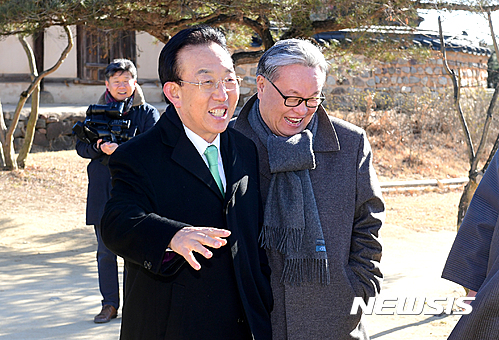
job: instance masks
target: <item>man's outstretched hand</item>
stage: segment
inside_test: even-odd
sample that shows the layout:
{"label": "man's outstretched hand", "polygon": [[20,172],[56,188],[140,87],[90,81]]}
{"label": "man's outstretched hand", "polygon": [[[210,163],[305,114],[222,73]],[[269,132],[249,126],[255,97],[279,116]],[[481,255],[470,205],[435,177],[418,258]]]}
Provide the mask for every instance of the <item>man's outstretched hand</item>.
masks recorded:
{"label": "man's outstretched hand", "polygon": [[178,231],[171,240],[169,247],[171,249],[178,254],[184,257],[194,270],[198,270],[202,267],[195,258],[193,252],[196,252],[208,259],[212,257],[213,253],[204,246],[207,246],[213,248],[219,248],[227,244],[227,240],[223,238],[228,237],[231,233],[229,230],[204,227],[185,227]]}

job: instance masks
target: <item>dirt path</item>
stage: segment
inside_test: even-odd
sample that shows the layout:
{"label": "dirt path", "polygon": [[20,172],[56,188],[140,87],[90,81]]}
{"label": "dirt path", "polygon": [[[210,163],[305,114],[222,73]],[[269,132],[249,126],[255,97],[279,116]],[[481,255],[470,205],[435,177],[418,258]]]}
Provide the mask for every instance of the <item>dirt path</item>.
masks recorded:
{"label": "dirt path", "polygon": [[[23,339],[35,340],[40,339],[117,339],[119,334],[120,316],[109,324],[97,325],[93,323],[93,317],[100,309],[100,295],[98,289],[95,256],[96,242],[92,227],[84,225],[86,175],[85,171],[86,161],[77,156],[73,150],[56,152],[33,154],[28,164],[37,164],[20,173],[0,172],[0,202],[2,209],[0,220],[0,339],[12,340]],[[388,297],[407,296],[456,297],[462,295],[462,288],[440,278],[441,270],[455,235],[454,228],[457,203],[460,195],[459,191],[417,192],[413,195],[387,194],[387,222],[382,231],[384,250],[382,262],[385,282],[382,294]],[[385,340],[395,339],[401,340],[445,339],[457,321],[459,316],[397,316],[372,315],[365,317],[371,338]]]}
{"label": "dirt path", "polygon": [[[389,298],[406,297],[423,297],[456,298],[464,294],[463,288],[456,284],[440,278],[442,269],[455,236],[455,226],[457,207],[462,190],[448,190],[432,189],[427,191],[401,194],[385,194],[387,210],[387,219],[382,231],[384,249],[382,263],[385,280],[381,296]],[[395,340],[411,340],[446,339],[459,319],[457,315],[443,315],[438,316],[428,315],[377,315],[365,316],[372,339]],[[425,307],[425,312],[435,311]]]}
{"label": "dirt path", "polygon": [[[418,232],[394,225],[386,224],[383,231],[384,251],[382,262],[385,279],[381,296],[389,298],[406,297],[457,297],[463,294],[464,290],[456,284],[440,278],[441,272],[456,233],[450,231],[428,232]],[[369,331],[372,339],[394,340],[407,340],[446,339],[452,329],[460,317],[453,315],[434,316],[428,315],[372,315],[366,317]]]}

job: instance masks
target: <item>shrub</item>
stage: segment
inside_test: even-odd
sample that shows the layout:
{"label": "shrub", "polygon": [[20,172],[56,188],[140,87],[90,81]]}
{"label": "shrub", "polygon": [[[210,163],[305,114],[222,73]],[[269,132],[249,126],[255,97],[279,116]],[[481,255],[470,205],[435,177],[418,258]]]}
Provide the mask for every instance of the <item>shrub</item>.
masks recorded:
{"label": "shrub", "polygon": [[[349,109],[335,109],[334,105],[326,105],[329,113],[361,127],[365,129],[375,154],[375,165],[381,176],[395,176],[404,177],[405,173],[413,177],[443,176],[450,177],[464,176],[469,168],[468,153],[465,141],[465,136],[454,104],[451,90],[443,93],[430,92],[419,95],[410,94],[358,93],[350,96]],[[476,151],[481,137],[487,111],[492,95],[490,90],[480,89],[462,91],[461,104]],[[498,108],[496,107],[490,127],[482,163],[485,161],[499,132]]]}

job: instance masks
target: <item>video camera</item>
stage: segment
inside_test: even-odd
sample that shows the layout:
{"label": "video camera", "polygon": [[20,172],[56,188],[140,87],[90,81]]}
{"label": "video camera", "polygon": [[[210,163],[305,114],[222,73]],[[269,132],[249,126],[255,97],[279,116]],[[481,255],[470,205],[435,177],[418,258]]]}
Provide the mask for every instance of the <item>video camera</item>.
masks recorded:
{"label": "video camera", "polygon": [[131,126],[131,120],[122,119],[123,115],[124,102],[115,102],[104,105],[93,104],[89,106],[86,112],[86,119],[82,122],[78,121],[72,128],[73,132],[79,140],[88,144],[96,143],[100,138],[105,142],[111,142],[120,144],[134,137],[137,129],[137,126]]}

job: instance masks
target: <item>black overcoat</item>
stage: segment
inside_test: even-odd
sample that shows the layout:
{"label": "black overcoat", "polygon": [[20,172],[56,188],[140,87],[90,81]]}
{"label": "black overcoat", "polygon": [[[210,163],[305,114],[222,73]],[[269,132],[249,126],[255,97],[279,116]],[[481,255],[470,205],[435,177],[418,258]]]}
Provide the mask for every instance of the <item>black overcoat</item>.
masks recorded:
{"label": "black overcoat", "polygon": [[[262,218],[262,211],[259,190],[258,163],[256,148],[251,141],[235,130],[229,129],[221,134],[220,146],[227,183],[226,195],[224,199],[206,165],[186,134],[175,110],[171,105],[153,128],[118,148],[110,158],[109,166],[113,177],[112,199],[107,203],[102,222],[102,237],[107,247],[125,259],[128,271],[121,334],[121,339],[233,339],[239,328],[249,326],[255,339],[271,339],[270,312],[273,305],[269,279],[270,273],[265,252],[258,247],[258,239]],[[183,258],[177,255],[171,261],[163,263],[164,252],[177,230],[187,225],[225,228],[231,231],[227,246],[213,251],[214,256],[209,260],[196,256],[202,267],[200,271],[193,270]]]}

